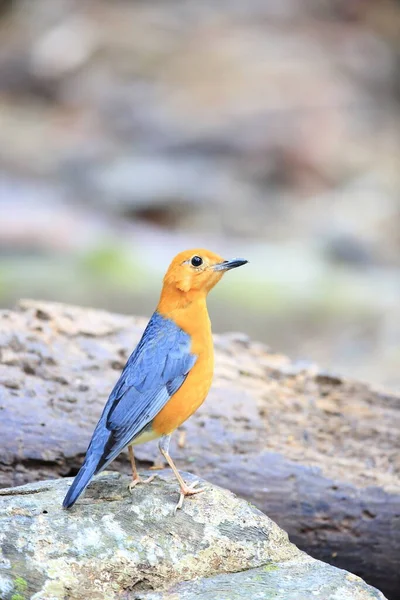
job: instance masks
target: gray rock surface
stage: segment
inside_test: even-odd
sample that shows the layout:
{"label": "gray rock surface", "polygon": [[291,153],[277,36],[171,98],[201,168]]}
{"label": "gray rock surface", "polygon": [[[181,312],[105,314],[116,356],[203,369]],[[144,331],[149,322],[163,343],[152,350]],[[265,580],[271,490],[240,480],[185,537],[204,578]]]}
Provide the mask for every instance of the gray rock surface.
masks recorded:
{"label": "gray rock surface", "polygon": [[[127,491],[129,477],[113,473],[105,473],[95,479],[72,510],[66,511],[61,508],[61,503],[70,483],[69,479],[48,481],[0,491],[1,546],[0,571],[0,592],[2,600],[66,600],[167,599],[171,600],[201,598],[213,600],[237,598],[309,600],[310,594],[322,600],[384,600],[384,596],[355,576],[315,560],[300,551],[289,541],[286,533],[253,506],[230,492],[204,482],[205,492],[186,501],[182,510],[174,516],[173,510],[177,497],[177,483],[170,471],[162,473],[150,486],[138,486],[132,495]],[[185,474],[186,479],[192,482],[192,475]]]}
{"label": "gray rock surface", "polygon": [[[322,372],[313,364],[295,363],[240,334],[215,336],[216,371],[212,389],[205,403],[181,429],[186,435],[185,443],[177,443],[181,435],[173,436],[172,453],[180,469],[190,471],[247,499],[279,524],[299,547],[316,558],[353,572],[381,590],[392,600],[399,599],[400,534],[398,520],[400,502],[398,436],[400,425],[399,397],[372,389],[367,385]],[[66,305],[22,300],[18,311],[0,311],[0,487],[8,487],[45,479],[74,475],[81,464],[94,427],[110,391],[129,353],[138,341],[147,320]],[[156,443],[136,447],[140,468],[161,464]],[[128,473],[130,469],[127,453],[123,452],[109,468]]]}
{"label": "gray rock surface", "polygon": [[182,583],[175,586],[165,592],[133,594],[129,600],[188,600],[302,600],[316,597],[322,600],[338,600],[342,598],[347,600],[382,599],[382,594],[364,583],[361,579],[345,571],[333,568],[326,564],[315,560],[299,560],[295,559],[279,563],[271,563],[261,567],[231,574],[223,574]]}

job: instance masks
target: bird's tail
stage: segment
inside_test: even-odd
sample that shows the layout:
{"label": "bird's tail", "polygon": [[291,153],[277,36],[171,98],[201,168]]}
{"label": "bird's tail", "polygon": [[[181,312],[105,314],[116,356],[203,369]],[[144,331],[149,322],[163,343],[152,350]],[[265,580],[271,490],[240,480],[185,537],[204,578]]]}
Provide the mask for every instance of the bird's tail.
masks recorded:
{"label": "bird's tail", "polygon": [[94,474],[97,473],[98,461],[93,459],[85,461],[75,478],[64,499],[63,503],[63,507],[67,509],[71,507],[89,484]]}

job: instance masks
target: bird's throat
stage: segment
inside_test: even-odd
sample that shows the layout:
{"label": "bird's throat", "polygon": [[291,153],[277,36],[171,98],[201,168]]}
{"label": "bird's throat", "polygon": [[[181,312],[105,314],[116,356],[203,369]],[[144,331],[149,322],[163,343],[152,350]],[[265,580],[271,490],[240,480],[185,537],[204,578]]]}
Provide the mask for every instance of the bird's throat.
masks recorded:
{"label": "bird's throat", "polygon": [[206,294],[200,293],[185,292],[187,293],[177,293],[169,294],[165,296],[162,294],[157,308],[157,312],[167,318],[172,320],[184,331],[192,335],[194,330],[198,328],[200,323],[206,334],[211,334],[211,328],[206,301]]}

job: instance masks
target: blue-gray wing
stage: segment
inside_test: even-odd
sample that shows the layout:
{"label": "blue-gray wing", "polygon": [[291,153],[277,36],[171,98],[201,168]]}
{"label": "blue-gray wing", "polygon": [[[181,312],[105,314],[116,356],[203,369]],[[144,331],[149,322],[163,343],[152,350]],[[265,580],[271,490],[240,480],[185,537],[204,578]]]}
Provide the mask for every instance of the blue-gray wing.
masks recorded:
{"label": "blue-gray wing", "polygon": [[174,393],[181,387],[197,358],[191,351],[191,340],[189,335],[182,330],[171,320],[167,319],[156,312],[151,318],[139,344],[128,360],[126,365],[107,402],[88,449],[88,455],[95,451],[99,456],[99,461],[95,472],[102,470],[149,424],[165,405]]}

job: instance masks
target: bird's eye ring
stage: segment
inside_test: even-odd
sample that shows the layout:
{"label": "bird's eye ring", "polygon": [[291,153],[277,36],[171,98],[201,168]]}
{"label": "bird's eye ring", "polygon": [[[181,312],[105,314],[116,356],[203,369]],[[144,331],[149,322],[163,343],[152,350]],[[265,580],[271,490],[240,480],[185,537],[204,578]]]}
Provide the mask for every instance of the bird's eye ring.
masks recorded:
{"label": "bird's eye ring", "polygon": [[202,265],[203,263],[203,259],[199,256],[196,255],[192,257],[191,261],[191,265],[195,267],[198,267]]}

